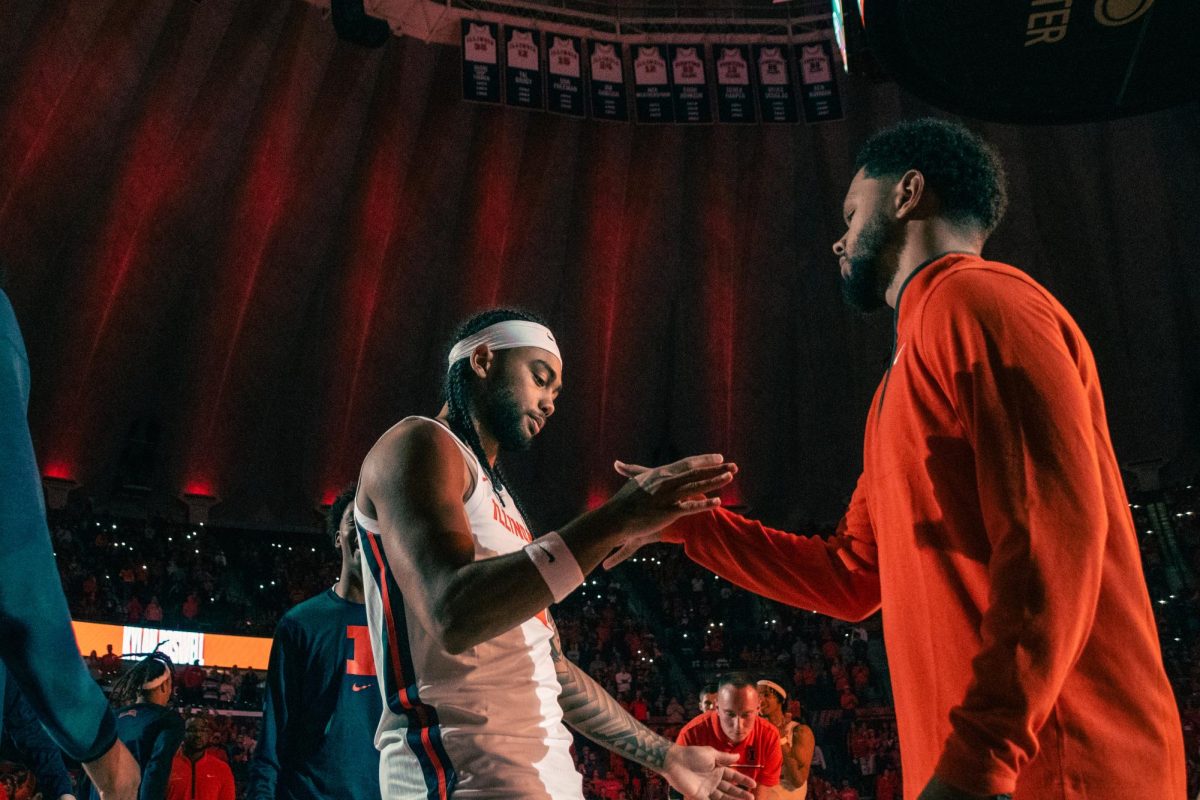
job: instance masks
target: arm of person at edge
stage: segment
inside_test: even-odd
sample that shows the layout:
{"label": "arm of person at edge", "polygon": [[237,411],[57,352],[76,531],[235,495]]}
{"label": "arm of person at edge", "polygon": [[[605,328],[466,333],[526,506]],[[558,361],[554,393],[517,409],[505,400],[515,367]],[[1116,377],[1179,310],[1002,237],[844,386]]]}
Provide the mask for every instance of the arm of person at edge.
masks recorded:
{"label": "arm of person at edge", "polygon": [[[981,517],[990,547],[987,565],[989,602],[980,622],[980,647],[971,664],[971,679],[964,697],[950,712],[951,731],[934,772],[939,782],[983,797],[1014,792],[1021,769],[1038,754],[1038,732],[1051,714],[1068,674],[1085,646],[1097,609],[1105,556],[1108,512],[1095,440],[1107,441],[1106,431],[1096,432],[1104,410],[1092,407],[1086,384],[1097,381],[1087,342],[1066,326],[1044,291],[1013,277],[974,272],[956,274],[941,282],[928,297],[916,343],[958,418],[973,449]],[[919,800],[939,800],[952,797],[931,785]]]}
{"label": "arm of person at edge", "polygon": [[36,779],[39,790],[44,796],[62,799],[75,797],[71,779],[58,747],[50,738],[16,685],[14,681],[5,681],[4,693],[4,712],[3,716],[4,734],[12,740],[28,761]]}
{"label": "arm of person at edge", "polygon": [[[416,419],[403,422],[382,438],[364,462],[358,496],[367,500],[363,510],[378,518],[386,563],[394,574],[405,576],[405,595],[419,619],[449,653],[458,653],[488,640],[537,615],[553,602],[552,594],[535,565],[523,550],[476,561],[474,544],[463,503],[472,482],[463,455],[449,434],[437,423]],[[682,515],[715,507],[720,501],[685,499],[727,485],[737,468],[717,454],[688,458],[649,471],[629,482],[602,506],[573,520],[558,531],[585,575],[628,536],[665,526]]]}
{"label": "arm of person at edge", "polygon": [[[731,583],[778,602],[850,621],[862,620],[880,608],[880,591],[874,534],[867,509],[864,482],[861,476],[847,510],[834,537],[801,536],[769,528],[758,522],[723,509],[681,518],[664,530],[633,537],[603,563],[609,570],[647,544],[659,541],[683,544],[688,557]],[[628,477],[639,475],[646,467],[616,462],[617,472]]]}
{"label": "arm of person at edge", "polygon": [[807,782],[809,775],[815,744],[815,740],[812,730],[806,725],[800,724],[794,730],[791,749],[783,752],[783,770],[789,782],[796,786],[800,786]]}
{"label": "arm of person at edge", "polygon": [[298,679],[294,674],[292,652],[301,652],[294,643],[289,620],[285,617],[277,626],[270,650],[267,680],[264,695],[261,731],[250,768],[249,787],[246,794],[247,800],[275,800],[281,768],[279,756],[284,747],[292,702],[300,700],[296,695]]}
{"label": "arm of person at edge", "polygon": [[754,781],[731,767],[737,760],[737,754],[720,752],[710,747],[687,747],[678,745],[650,730],[621,707],[619,703],[579,667],[564,656],[556,630],[550,648],[561,690],[558,700],[566,723],[583,735],[623,757],[663,775],[671,786],[690,800],[752,800],[757,797]]}
{"label": "arm of person at edge", "polygon": [[42,488],[27,421],[29,370],[24,346],[8,296],[0,292],[0,454],[0,554],[0,643],[0,656],[50,736],[70,756],[81,762],[104,799],[135,800],[140,776],[137,763],[117,738],[115,719],[100,688],[90,676],[80,656],[55,562],[43,503]]}

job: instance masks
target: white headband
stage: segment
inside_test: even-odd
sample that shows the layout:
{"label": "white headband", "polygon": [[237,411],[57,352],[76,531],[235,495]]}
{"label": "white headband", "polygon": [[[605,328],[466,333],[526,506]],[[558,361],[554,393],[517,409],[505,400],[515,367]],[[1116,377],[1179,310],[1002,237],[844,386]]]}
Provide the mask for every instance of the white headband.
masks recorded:
{"label": "white headband", "polygon": [[171,671],[165,670],[161,675],[146,682],[142,685],[142,689],[147,691],[155,689],[162,685],[167,679]]}
{"label": "white headband", "polygon": [[561,355],[554,337],[548,328],[538,323],[522,320],[508,320],[493,324],[475,333],[464,338],[455,344],[448,357],[448,367],[461,359],[470,356],[479,345],[486,345],[492,350],[498,350],[522,347],[537,347],[549,352],[558,358],[561,364]]}
{"label": "white headband", "polygon": [[767,687],[771,689],[779,696],[781,701],[787,700],[787,692],[779,684],[767,679],[762,679],[757,682],[757,687]]}

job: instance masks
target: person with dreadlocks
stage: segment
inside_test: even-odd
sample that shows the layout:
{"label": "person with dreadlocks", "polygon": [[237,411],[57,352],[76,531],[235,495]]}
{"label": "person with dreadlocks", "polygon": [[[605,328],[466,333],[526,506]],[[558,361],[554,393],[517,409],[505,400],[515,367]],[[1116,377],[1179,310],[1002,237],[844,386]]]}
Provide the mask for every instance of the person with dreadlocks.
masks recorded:
{"label": "person with dreadlocks", "polygon": [[371,739],[381,713],[381,698],[377,687],[363,597],[362,571],[352,509],[353,487],[335,498],[327,514],[326,525],[331,541],[341,558],[341,573],[333,587],[287,611],[277,626],[270,656],[261,732],[250,769],[247,800],[321,800],[325,798],[379,800],[378,756]]}
{"label": "person with dreadlocks", "polygon": [[706,747],[679,747],[642,726],[582,670],[564,658],[547,608],[582,584],[585,575],[627,537],[720,504],[701,495],[726,485],[737,468],[718,455],[698,456],[646,472],[600,506],[553,532],[535,539],[497,461],[501,452],[527,449],[553,413],[562,384],[563,364],[554,334],[534,315],[496,308],[471,318],[457,332],[447,360],[445,404],[436,419],[409,416],[387,431],[370,450],[362,467],[354,509],[365,564],[364,580],[371,640],[385,707],[376,733],[382,795],[392,800],[519,797],[523,800],[582,800],[582,780],[569,753],[572,740],[563,722],[607,748],[663,775],[688,797],[749,800],[753,781],[730,768],[737,758]]}
{"label": "person with dreadlocks", "polygon": [[[118,736],[131,752],[142,769],[142,779],[138,800],[163,800],[166,796],[174,757],[184,738],[184,723],[180,714],[170,707],[174,688],[174,665],[168,655],[156,650],[141,660],[118,679],[110,691],[110,703],[116,708]],[[90,797],[98,800],[98,795],[93,787]]]}

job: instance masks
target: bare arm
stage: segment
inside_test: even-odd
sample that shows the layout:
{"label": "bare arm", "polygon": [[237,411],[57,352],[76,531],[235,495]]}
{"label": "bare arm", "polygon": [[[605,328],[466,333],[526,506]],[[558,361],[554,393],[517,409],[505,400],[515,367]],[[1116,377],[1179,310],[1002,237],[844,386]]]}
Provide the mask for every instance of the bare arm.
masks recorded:
{"label": "bare arm", "polygon": [[[381,440],[367,457],[360,480],[360,492],[380,522],[383,547],[390,569],[406,581],[406,597],[423,625],[453,654],[501,634],[540,612],[554,602],[550,591],[529,557],[522,551],[475,561],[474,545],[462,498],[469,484],[462,455],[450,436],[434,422],[413,420],[400,425]],[[684,514],[715,507],[716,500],[689,501],[684,498],[721,487],[730,480],[735,468],[717,456],[699,456],[656,470],[654,479],[631,481],[602,507],[582,515],[558,530],[585,575],[631,532],[660,527]]]}
{"label": "bare arm", "polygon": [[815,744],[815,739],[811,729],[807,725],[800,724],[794,730],[791,748],[783,751],[783,767],[789,782],[796,786],[801,786],[808,780]]}
{"label": "bare arm", "polygon": [[556,633],[551,648],[557,676],[561,689],[559,703],[566,723],[590,739],[625,758],[662,774],[672,786],[687,798],[703,798],[707,800],[752,800],[754,781],[730,767],[736,760],[736,754],[721,753],[709,747],[685,747],[673,743],[644,726],[623,709],[619,703],[581,669],[562,654],[560,642]]}

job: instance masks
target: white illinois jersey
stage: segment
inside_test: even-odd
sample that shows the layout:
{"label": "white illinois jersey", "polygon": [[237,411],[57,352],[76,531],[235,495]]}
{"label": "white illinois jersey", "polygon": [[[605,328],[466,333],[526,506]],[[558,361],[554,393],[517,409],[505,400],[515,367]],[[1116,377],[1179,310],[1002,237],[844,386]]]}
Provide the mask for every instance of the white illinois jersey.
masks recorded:
{"label": "white illinois jersey", "polygon": [[[551,656],[552,624],[546,611],[500,635],[456,655],[446,651],[416,617],[403,594],[415,576],[392,573],[384,553],[379,523],[365,515],[356,502],[354,511],[361,547],[366,608],[375,663],[384,705],[374,744],[380,752],[381,796],[386,800],[421,800],[521,798],[531,800],[582,800],[582,781],[570,755],[571,736],[563,725],[558,699],[560,690]],[[436,419],[416,418],[439,427],[454,440],[475,477],[475,488],[464,503],[478,560],[518,551],[533,539],[510,494],[496,491],[469,448]]]}

